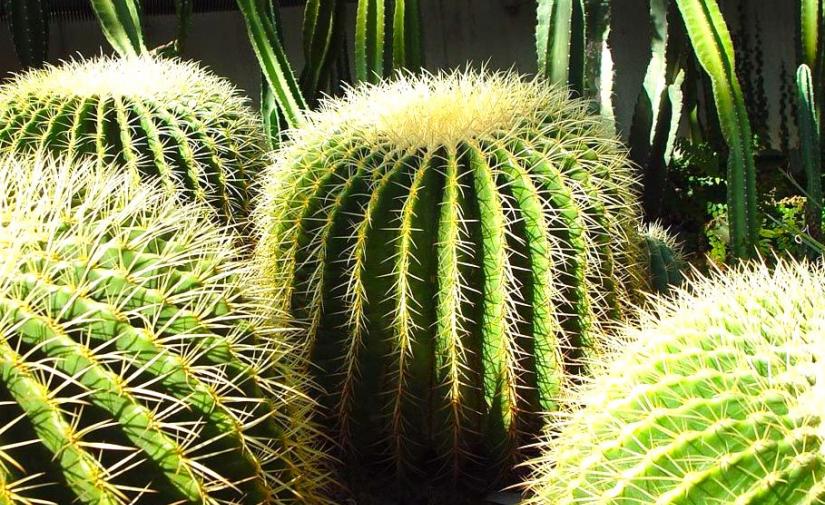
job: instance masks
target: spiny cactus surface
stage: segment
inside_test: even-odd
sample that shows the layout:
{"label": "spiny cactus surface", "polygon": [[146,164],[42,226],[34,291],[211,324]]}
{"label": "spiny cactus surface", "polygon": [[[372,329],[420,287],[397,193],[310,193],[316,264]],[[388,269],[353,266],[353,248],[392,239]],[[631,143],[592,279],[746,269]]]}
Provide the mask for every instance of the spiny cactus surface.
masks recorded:
{"label": "spiny cactus surface", "polygon": [[316,430],[308,417],[313,404],[300,392],[305,382],[292,361],[283,331],[273,326],[274,316],[262,308],[247,271],[236,263],[232,236],[210,222],[208,206],[184,205],[157,187],[139,187],[131,177],[89,164],[4,159],[0,161],[0,351],[0,504],[183,504],[327,503],[318,492],[327,482],[323,459],[314,446]]}
{"label": "spiny cactus surface", "polygon": [[781,262],[774,272],[762,265],[736,269],[718,278],[693,285],[693,294],[682,290],[674,300],[663,299],[658,307],[643,315],[641,329],[628,331],[604,361],[592,382],[573,395],[574,412],[548,440],[546,456],[536,461],[530,504],[555,505],[705,504],[714,505],[808,505],[825,503],[825,458],[822,421],[825,404],[825,319],[825,272],[822,268]]}
{"label": "spiny cactus surface", "polygon": [[102,57],[65,63],[21,74],[0,88],[0,153],[43,150],[59,156],[91,155],[102,164],[115,163],[135,171],[145,178],[157,178],[168,190],[181,190],[191,200],[208,203],[217,210],[224,221],[234,223],[245,219],[249,210],[251,181],[264,164],[265,143],[257,115],[247,107],[247,100],[227,81],[212,74],[195,63],[144,56],[125,58]]}
{"label": "spiny cactus surface", "polygon": [[260,231],[258,259],[279,293],[281,306],[305,326],[303,345],[326,394],[323,399],[333,436],[343,441],[350,468],[362,468],[376,483],[387,477],[402,483],[421,483],[423,477],[440,476],[478,492],[495,485],[521,456],[518,449],[539,429],[539,412],[554,410],[560,385],[597,346],[593,332],[623,314],[622,302],[638,280],[634,181],[623,151],[582,102],[568,100],[566,92],[510,74],[459,72],[447,75],[401,76],[396,81],[353,89],[343,99],[328,101],[309,117],[309,126],[293,133],[269,173],[256,219]]}
{"label": "spiny cactus surface", "polygon": [[681,244],[663,227],[657,223],[652,223],[643,228],[640,234],[643,241],[643,249],[647,258],[648,272],[648,282],[651,292],[665,294],[675,287],[680,285],[684,279],[684,270],[687,266],[683,253]]}

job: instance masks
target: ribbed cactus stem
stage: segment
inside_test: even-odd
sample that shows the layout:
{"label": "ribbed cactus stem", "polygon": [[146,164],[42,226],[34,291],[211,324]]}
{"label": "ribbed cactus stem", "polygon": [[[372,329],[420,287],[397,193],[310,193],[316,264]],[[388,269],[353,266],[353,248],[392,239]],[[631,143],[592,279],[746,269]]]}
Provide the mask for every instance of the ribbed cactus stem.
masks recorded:
{"label": "ribbed cactus stem", "polygon": [[737,268],[711,279],[695,281],[689,291],[679,291],[675,297],[658,299],[641,317],[641,328],[628,330],[614,340],[613,350],[594,364],[595,377],[570,395],[571,414],[564,417],[548,437],[545,455],[533,462],[532,497],[525,503],[546,505],[655,503],[661,505],[692,503],[791,505],[821,503],[825,500],[822,409],[825,404],[822,361],[824,270],[811,265],[780,262],[774,270],[759,264]]}
{"label": "ribbed cactus stem", "polygon": [[508,74],[455,73],[448,75],[402,76],[393,82],[358,87],[341,100],[325,102],[310,118],[309,127],[294,132],[269,173],[257,219],[260,233],[257,260],[279,294],[276,302],[306,329],[301,342],[312,362],[332,437],[342,440],[352,474],[397,482],[404,497],[424,490],[417,479],[447,480],[477,493],[493,485],[522,458],[519,448],[540,430],[539,412],[556,409],[561,385],[580,372],[583,358],[597,352],[599,345],[590,334],[622,316],[624,301],[640,279],[634,181],[622,150],[581,102],[568,102],[564,91]]}
{"label": "ribbed cactus stem", "polygon": [[684,271],[687,266],[681,244],[661,224],[653,222],[639,232],[644,242],[644,249],[646,253],[648,265],[648,283],[652,292],[663,294],[680,285],[684,279]]}
{"label": "ribbed cactus stem", "polygon": [[155,503],[327,503],[318,490],[327,483],[308,416],[311,403],[301,395],[304,375],[293,369],[288,346],[272,324],[275,316],[262,308],[248,271],[236,263],[235,237],[211,223],[207,206],[180,206],[178,198],[152,186],[140,187],[132,177],[95,164],[6,158],[0,161],[0,258],[0,478],[0,502],[15,491],[4,483],[28,482],[17,501],[40,503],[129,503],[150,492]]}
{"label": "ribbed cactus stem", "polygon": [[235,223],[244,221],[250,209],[252,179],[264,164],[265,142],[259,121],[238,91],[229,83],[195,64],[146,56],[120,59],[104,57],[67,63],[21,74],[0,88],[0,153],[42,151],[68,156],[89,155],[97,158],[100,164],[116,163],[147,179],[157,179],[170,191],[181,190],[189,200],[208,203],[216,209],[224,222]]}

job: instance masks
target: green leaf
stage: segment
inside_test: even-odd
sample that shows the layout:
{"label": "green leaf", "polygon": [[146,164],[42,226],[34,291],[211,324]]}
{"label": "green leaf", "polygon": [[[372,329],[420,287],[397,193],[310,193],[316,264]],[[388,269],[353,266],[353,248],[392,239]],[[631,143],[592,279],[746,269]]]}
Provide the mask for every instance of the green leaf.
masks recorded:
{"label": "green leaf", "polygon": [[249,38],[268,84],[271,88],[276,102],[288,127],[298,127],[303,123],[306,104],[299,88],[292,69],[288,61],[280,39],[277,24],[273,21],[269,12],[271,8],[267,0],[237,0],[240,9],[245,21]]}
{"label": "green leaf", "polygon": [[751,143],[752,133],[741,87],[735,73],[734,51],[730,35],[716,0],[676,0],[681,13],[696,56],[711,80],[714,99],[723,136],[729,148],[727,183],[729,220],[731,229],[732,249],[734,256],[742,258],[751,256],[758,238],[759,222],[756,195],[755,167]]}
{"label": "green leaf", "polygon": [[11,35],[19,61],[24,68],[41,67],[48,57],[49,11],[48,0],[4,0],[4,6]]}
{"label": "green leaf", "polygon": [[112,47],[122,56],[135,56],[146,52],[141,25],[140,5],[133,0],[91,0],[91,4],[100,23],[105,36]]}

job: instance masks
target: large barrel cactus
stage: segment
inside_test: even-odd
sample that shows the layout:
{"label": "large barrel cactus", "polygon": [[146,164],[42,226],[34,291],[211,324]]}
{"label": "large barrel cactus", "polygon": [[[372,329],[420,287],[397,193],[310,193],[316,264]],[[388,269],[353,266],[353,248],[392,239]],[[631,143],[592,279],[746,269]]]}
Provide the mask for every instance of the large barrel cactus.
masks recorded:
{"label": "large barrel cactus", "polygon": [[210,208],[193,204],[184,206],[157,187],[140,188],[127,174],[113,175],[107,167],[0,159],[0,335],[0,504],[53,503],[57,504],[326,503],[319,492],[327,483],[324,460],[314,445],[317,431],[310,421],[312,403],[301,393],[304,383],[282,331],[274,327],[274,315],[263,309],[246,269],[236,264],[232,236],[209,222]]}
{"label": "large barrel cactus", "polygon": [[257,115],[247,107],[245,98],[227,81],[212,74],[195,63],[144,56],[128,58],[103,57],[66,63],[21,74],[0,88],[0,152],[45,150],[56,155],[89,155],[97,157],[103,164],[113,162],[134,170],[145,178],[154,177],[171,190],[183,190],[188,199],[211,204],[225,222],[237,223],[247,216],[250,204],[250,183],[264,163],[266,146]]}
{"label": "large barrel cactus", "polygon": [[623,303],[638,281],[638,223],[633,178],[623,151],[581,101],[568,101],[567,92],[510,74],[461,72],[447,75],[403,76],[392,82],[350,90],[344,98],[326,102],[281,150],[269,176],[255,222],[260,228],[258,259],[279,293],[278,300],[305,328],[303,343],[321,387],[332,436],[343,441],[350,468],[381,484],[381,476],[412,485],[405,496],[421,488],[422,477],[441,476],[479,492],[497,484],[520,457],[519,449],[539,428],[538,412],[554,410],[560,385],[580,370],[581,359],[595,351],[594,332],[623,314]]}
{"label": "large barrel cactus", "polygon": [[738,269],[714,280],[705,280],[694,286],[695,294],[683,292],[645,315],[641,330],[631,330],[616,342],[619,348],[605,360],[594,380],[573,396],[577,408],[548,442],[546,455],[538,461],[531,503],[544,505],[717,504],[801,505],[825,503],[825,434],[822,423],[825,395],[825,270],[782,262],[772,273],[765,265]]}

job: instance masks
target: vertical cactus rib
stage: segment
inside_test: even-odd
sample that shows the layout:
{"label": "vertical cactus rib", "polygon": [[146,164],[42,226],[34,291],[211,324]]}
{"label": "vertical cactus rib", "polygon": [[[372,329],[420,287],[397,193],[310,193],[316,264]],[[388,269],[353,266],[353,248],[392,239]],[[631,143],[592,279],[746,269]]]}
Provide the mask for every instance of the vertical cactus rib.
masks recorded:
{"label": "vertical cactus rib", "polygon": [[562,330],[559,326],[559,315],[554,313],[555,307],[554,301],[558,298],[557,266],[553,264],[552,246],[547,235],[550,224],[540,192],[540,185],[521,163],[525,160],[518,159],[514,154],[501,149],[497,151],[500,170],[512,189],[513,195],[524,223],[526,247],[529,253],[531,282],[531,299],[524,301],[531,306],[531,334],[533,339],[535,363],[536,385],[541,410],[547,412],[556,411],[564,375],[559,336]]}
{"label": "vertical cactus rib", "polygon": [[[365,377],[362,364],[365,360],[364,355],[369,349],[369,340],[374,342],[380,338],[368,329],[370,304],[377,305],[385,298],[385,292],[369,286],[370,280],[375,284],[382,282],[372,269],[386,270],[386,263],[368,253],[374,251],[375,255],[381,254],[386,258],[390,253],[386,243],[379,243],[373,238],[377,232],[383,231],[385,235],[389,233],[388,223],[376,219],[376,214],[390,204],[392,189],[399,184],[399,178],[405,175],[407,158],[400,155],[384,173],[375,173],[372,177],[369,199],[353,231],[352,243],[348,252],[346,271],[346,296],[344,300],[347,311],[347,325],[352,337],[347,346],[344,362],[343,379],[340,390],[339,408],[338,417],[345,437],[352,437],[353,424],[360,424],[358,419],[353,420],[356,414],[354,404],[356,391],[372,378],[371,390],[379,385],[377,377]],[[371,291],[375,291],[376,298],[371,300],[367,294]],[[377,372],[374,365],[370,370]],[[386,166],[386,161],[378,166]]]}
{"label": "vertical cactus rib", "polygon": [[[478,201],[481,236],[481,260],[483,275],[481,337],[482,360],[484,368],[484,398],[489,417],[485,438],[492,443],[491,451],[505,453],[515,437],[515,433],[518,397],[516,388],[517,380],[515,339],[513,334],[516,316],[509,285],[514,278],[507,252],[505,233],[506,224],[501,202],[497,193],[495,174],[484,153],[478,145],[468,145],[469,162],[474,175],[474,188]],[[494,458],[502,456],[495,453]]]}
{"label": "vertical cactus rib", "polygon": [[435,398],[437,409],[435,438],[439,453],[445,454],[450,473],[455,480],[459,478],[466,459],[470,457],[466,441],[467,433],[473,430],[473,411],[481,407],[473,405],[476,385],[471,368],[471,357],[475,351],[470,338],[472,330],[470,307],[472,296],[467,270],[474,262],[472,256],[475,245],[470,236],[469,219],[464,208],[469,188],[462,178],[459,167],[459,154],[456,146],[448,146],[444,162],[444,187],[438,223],[437,259],[438,265],[437,276],[439,280],[436,309],[435,352],[436,363],[434,370],[436,389]]}

